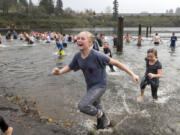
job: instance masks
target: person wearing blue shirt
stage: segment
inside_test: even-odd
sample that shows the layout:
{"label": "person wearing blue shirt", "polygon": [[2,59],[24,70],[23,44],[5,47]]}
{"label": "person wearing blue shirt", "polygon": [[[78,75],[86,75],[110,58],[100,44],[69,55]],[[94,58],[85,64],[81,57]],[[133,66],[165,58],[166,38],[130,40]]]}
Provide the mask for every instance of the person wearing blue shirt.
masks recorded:
{"label": "person wearing blue shirt", "polygon": [[58,55],[64,55],[64,49],[62,45],[59,40],[60,39],[56,39],[56,45],[58,49]]}
{"label": "person wearing blue shirt", "polygon": [[172,33],[171,40],[170,38],[171,43],[170,46],[172,51],[176,50],[175,49],[176,42],[177,40],[177,36],[176,38],[175,33]]}
{"label": "person wearing blue shirt", "polygon": [[13,39],[17,39],[18,37],[18,35],[16,31],[14,29],[13,32]]}

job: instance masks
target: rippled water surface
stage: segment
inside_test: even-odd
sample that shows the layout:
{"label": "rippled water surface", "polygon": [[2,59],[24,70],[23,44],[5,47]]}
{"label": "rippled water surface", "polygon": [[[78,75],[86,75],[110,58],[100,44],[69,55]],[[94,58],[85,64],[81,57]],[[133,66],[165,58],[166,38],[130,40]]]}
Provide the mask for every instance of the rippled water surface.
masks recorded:
{"label": "rippled water surface", "polygon": [[[68,47],[65,50],[65,56],[60,58],[56,55],[55,42],[51,42],[50,44],[46,44],[42,41],[37,41],[32,45],[28,45],[27,43],[17,40],[5,41],[5,38],[0,46],[0,86],[8,89],[8,92],[13,92],[26,97],[38,101],[38,109],[42,110],[42,115],[61,121],[69,121],[74,124],[77,130],[81,127],[86,126],[87,119],[94,119],[78,112],[77,105],[85,93],[86,89],[84,78],[81,71],[64,74],[60,76],[55,76],[51,75],[51,72],[54,67],[62,67],[69,64],[74,54],[78,51],[75,43],[68,43]],[[140,115],[144,118],[148,118],[154,122],[153,126],[155,127],[155,134],[164,134],[162,133],[176,134],[180,133],[180,76],[180,43],[178,40],[175,52],[172,52],[169,47],[168,38],[162,38],[163,42],[159,46],[155,46],[150,42],[151,38],[147,38],[143,37],[144,41],[141,47],[136,47],[136,40],[128,44],[124,43],[124,49],[123,54],[120,55],[116,54],[116,49],[112,47],[112,37],[107,35],[107,40],[109,40],[111,49],[113,53],[113,57],[123,63],[137,74],[141,78],[143,77],[145,70],[145,63],[144,59],[146,56],[147,49],[153,47],[158,50],[158,57],[163,66],[163,76],[160,80],[160,85],[158,93],[160,98],[157,103],[152,102],[150,87],[146,88],[144,101],[140,104],[136,103],[136,99],[140,94],[139,83],[138,85],[134,83],[129,75],[115,67],[116,72],[112,73],[109,70],[107,66],[108,82],[107,90],[102,99],[105,110],[112,119],[116,120],[119,125],[124,123],[126,119],[135,117],[136,121]],[[171,32],[167,34],[171,37]],[[86,130],[82,128],[84,130],[79,130],[78,132]]]}

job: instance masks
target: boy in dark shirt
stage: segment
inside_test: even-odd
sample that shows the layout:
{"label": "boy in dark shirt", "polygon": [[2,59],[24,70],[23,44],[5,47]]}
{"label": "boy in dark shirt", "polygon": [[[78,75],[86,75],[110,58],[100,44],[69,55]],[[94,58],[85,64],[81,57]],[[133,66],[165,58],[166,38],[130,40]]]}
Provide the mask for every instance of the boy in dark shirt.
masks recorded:
{"label": "boy in dark shirt", "polygon": [[[112,58],[112,54],[110,48],[109,49],[109,44],[106,40],[104,43],[104,48],[103,49],[105,54],[108,56]],[[115,69],[114,71],[113,65],[109,64],[108,64],[111,70],[111,72],[115,72]]]}
{"label": "boy in dark shirt", "polygon": [[172,51],[176,50],[175,49],[176,42],[177,40],[177,36],[176,38],[175,33],[172,33],[171,40],[170,38],[171,43],[170,46]]}
{"label": "boy in dark shirt", "polygon": [[98,52],[99,50],[99,44],[97,40],[96,39],[93,43],[93,49],[97,50]]}
{"label": "boy in dark shirt", "polygon": [[116,48],[118,43],[118,38],[116,34],[114,34],[113,41],[113,47]]}
{"label": "boy in dark shirt", "polygon": [[157,54],[157,49],[156,51],[153,47],[152,49],[148,49],[147,54],[147,58],[145,58],[146,64],[146,71],[143,79],[142,80],[140,85],[141,89],[141,96],[136,99],[138,100],[136,101],[141,102],[144,97],[144,93],[146,85],[151,85],[152,96],[154,100],[158,100],[157,92],[159,85],[159,79],[162,75],[162,66],[158,59]]}

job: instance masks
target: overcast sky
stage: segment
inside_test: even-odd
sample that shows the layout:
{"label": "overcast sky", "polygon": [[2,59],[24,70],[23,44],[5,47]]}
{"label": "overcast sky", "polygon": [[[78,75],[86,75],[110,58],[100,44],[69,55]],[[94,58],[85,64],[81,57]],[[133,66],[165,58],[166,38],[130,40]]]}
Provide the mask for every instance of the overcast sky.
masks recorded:
{"label": "overcast sky", "polygon": [[[175,12],[175,8],[180,7],[180,0],[118,0],[119,4],[119,13],[135,13],[146,12],[144,11],[151,13],[165,13],[167,9],[173,9]],[[62,0],[63,2],[63,8],[65,8],[69,7],[76,11],[84,11],[84,9],[91,9],[96,11],[97,12],[103,12],[107,11],[107,7],[111,7],[112,10],[113,6],[113,1],[115,0]],[[37,2],[39,0],[33,0]]]}

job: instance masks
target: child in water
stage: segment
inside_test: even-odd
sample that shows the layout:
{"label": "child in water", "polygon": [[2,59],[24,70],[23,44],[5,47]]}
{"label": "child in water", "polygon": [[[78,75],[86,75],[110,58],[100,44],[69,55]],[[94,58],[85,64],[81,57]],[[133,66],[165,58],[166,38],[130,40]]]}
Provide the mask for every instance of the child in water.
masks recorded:
{"label": "child in water", "polygon": [[12,135],[13,129],[12,127],[9,127],[3,118],[3,117],[0,116],[0,127],[3,133],[3,135]]}
{"label": "child in water", "polygon": [[162,66],[158,59],[157,54],[157,50],[153,48],[149,49],[148,48],[147,54],[147,58],[145,58],[146,64],[146,71],[143,79],[142,80],[140,85],[141,89],[141,96],[137,98],[137,102],[141,102],[144,97],[144,93],[146,85],[151,85],[151,88],[152,96],[154,100],[158,100],[157,91],[158,91],[159,83],[159,79],[162,75]]}
{"label": "child in water", "polygon": [[83,113],[87,114],[91,116],[96,116],[97,118],[97,129],[103,129],[109,126],[110,126],[110,121],[107,116],[102,109],[100,101],[103,94],[105,93],[106,87],[107,82],[106,71],[105,69],[107,64],[112,64],[125,71],[132,77],[135,82],[138,82],[139,80],[138,76],[136,75],[125,66],[118,61],[111,58],[102,53],[97,51],[93,49],[91,49],[92,44],[93,46],[94,36],[89,32],[85,31],[79,33],[77,39],[77,44],[80,51],[76,53],[70,64],[61,69],[55,68],[53,69],[52,74],[56,75],[60,75],[64,73],[68,72],[72,70],[76,71],[81,69],[84,75],[87,86],[87,92],[85,96],[83,97],[78,105],[79,110]]}
{"label": "child in water", "polygon": [[[110,48],[109,49],[109,44],[106,40],[104,43],[104,47],[103,50],[106,55],[112,58],[112,54]],[[109,66],[111,70],[111,72],[115,72],[115,71],[113,67],[113,65],[109,64]]]}
{"label": "child in water", "polygon": [[130,43],[131,35],[128,33],[126,33],[125,38],[126,43]]}
{"label": "child in water", "polygon": [[143,40],[141,35],[139,35],[137,39],[137,45],[140,46],[141,46],[141,44]]}
{"label": "child in water", "polygon": [[61,55],[59,56],[64,55],[64,49],[62,45],[59,40],[60,39],[56,39],[56,45],[58,49],[58,55]]}

